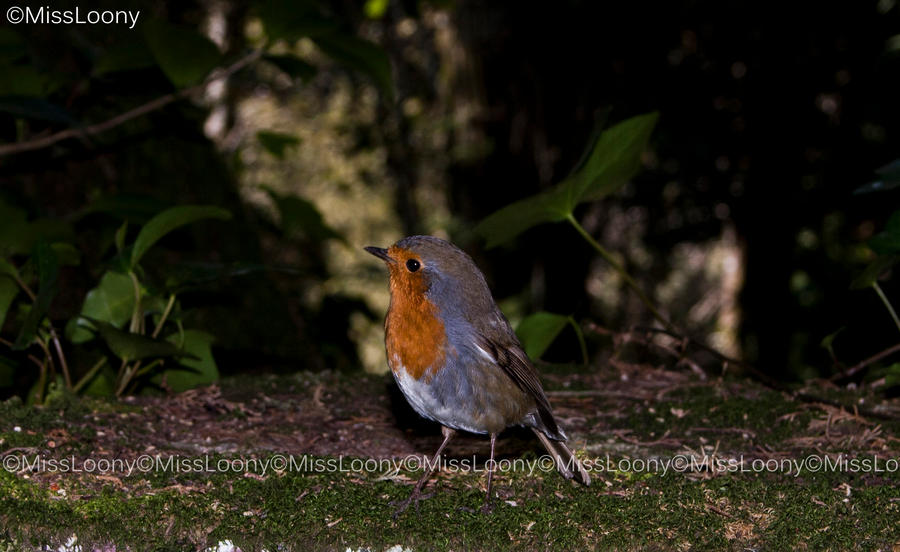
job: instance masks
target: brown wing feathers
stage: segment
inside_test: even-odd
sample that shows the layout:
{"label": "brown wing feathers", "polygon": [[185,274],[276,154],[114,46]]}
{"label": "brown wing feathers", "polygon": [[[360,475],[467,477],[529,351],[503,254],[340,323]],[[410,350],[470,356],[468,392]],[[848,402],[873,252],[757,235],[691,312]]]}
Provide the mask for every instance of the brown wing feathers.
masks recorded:
{"label": "brown wing feathers", "polygon": [[551,439],[565,441],[566,437],[559,429],[553,416],[549,402],[544,392],[536,371],[519,344],[515,343],[501,344],[483,335],[479,335],[479,345],[493,357],[497,365],[515,382],[518,387],[535,399],[540,420],[543,426],[539,428],[545,432]]}

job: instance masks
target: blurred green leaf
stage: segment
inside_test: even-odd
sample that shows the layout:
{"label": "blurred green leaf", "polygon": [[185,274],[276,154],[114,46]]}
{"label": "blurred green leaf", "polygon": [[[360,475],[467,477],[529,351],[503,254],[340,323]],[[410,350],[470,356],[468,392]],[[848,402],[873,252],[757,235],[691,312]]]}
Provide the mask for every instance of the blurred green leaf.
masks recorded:
{"label": "blurred green leaf", "polygon": [[333,33],[314,37],[314,41],[321,50],[336,61],[350,68],[364,73],[371,77],[377,86],[388,99],[393,99],[393,83],[390,60],[386,52],[380,47],[373,43],[354,36],[340,33]]}
{"label": "blurred green leaf", "polygon": [[317,72],[316,67],[295,56],[289,55],[270,55],[263,56],[264,60],[271,63],[294,79],[299,79],[304,82],[308,82]]}
{"label": "blurred green leaf", "polygon": [[143,25],[144,35],[150,50],[162,70],[173,84],[179,89],[201,82],[221,61],[221,55],[216,45],[193,29],[178,27],[161,20],[152,20]]}
{"label": "blurred green leaf", "polygon": [[[183,349],[196,357],[179,359],[180,368],[170,368],[154,377],[153,381],[161,383],[163,376],[169,388],[176,392],[180,392],[196,387],[213,383],[219,379],[219,372],[211,351],[211,346],[214,340],[213,336],[205,332],[194,330],[186,330],[183,334]],[[175,334],[167,338],[169,341],[176,344],[181,343],[182,334]]]}
{"label": "blurred green leaf", "polygon": [[38,278],[38,291],[33,306],[26,317],[18,336],[13,346],[13,350],[22,350],[30,346],[35,338],[39,326],[49,311],[51,303],[58,290],[59,261],[51,245],[45,239],[40,239],[35,244],[32,254],[32,258],[37,266]]}
{"label": "blurred green leaf", "polygon": [[213,206],[205,206],[188,205],[172,207],[158,214],[142,227],[134,243],[131,258],[131,267],[135,268],[147,250],[151,247],[160,239],[172,231],[182,226],[202,219],[213,218],[223,220],[229,220],[232,216],[227,210]]}
{"label": "blurred green leaf", "polygon": [[261,131],[257,133],[257,138],[263,148],[278,159],[283,159],[285,151],[288,147],[297,145],[301,142],[298,137],[288,134],[265,131]]}
{"label": "blurred green leaf", "polygon": [[381,19],[386,12],[389,5],[389,0],[366,0],[363,11],[368,19]]}
{"label": "blurred green leaf", "polygon": [[117,251],[120,255],[124,251],[125,247],[125,240],[127,236],[128,222],[126,219],[122,224],[117,230],[114,237],[114,241]]}
{"label": "blurred green leaf", "polygon": [[887,388],[894,387],[900,385],[900,363],[893,363],[885,369],[885,383]]}
{"label": "blurred green leaf", "polygon": [[109,368],[105,370],[100,370],[87,384],[82,393],[87,396],[98,397],[111,397],[115,395],[115,376]]}
{"label": "blurred green leaf", "polygon": [[109,323],[86,317],[92,324],[113,353],[119,358],[125,361],[131,361],[154,357],[181,357],[198,358],[190,353],[179,348],[168,341],[153,338],[119,329]]}
{"label": "blurred green leaf", "polygon": [[569,317],[567,316],[541,311],[532,314],[523,319],[516,329],[516,333],[521,341],[527,355],[533,359],[539,359],[569,322]]}
{"label": "blurred green leaf", "polygon": [[512,239],[521,233],[541,223],[562,221],[571,215],[577,205],[585,201],[597,200],[617,190],[640,169],[640,159],[658,118],[657,112],[634,117],[603,131],[589,147],[589,154],[583,156],[583,163],[575,172],[554,187],[542,193],[513,203],[488,216],[475,227],[475,232],[486,239],[489,249]]}
{"label": "blurred green leaf", "polygon": [[167,293],[179,294],[189,290],[201,288],[209,285],[214,282],[260,272],[276,272],[297,275],[301,273],[296,269],[283,267],[272,267],[257,263],[238,262],[236,263],[180,263],[169,268],[166,274],[164,286]]}
{"label": "blurred green leaf", "polygon": [[99,76],[114,72],[141,69],[154,66],[156,62],[154,55],[149,48],[147,42],[139,39],[139,35],[130,35],[128,40],[118,42],[109,48],[99,57],[94,65],[93,74]]}
{"label": "blurred green leaf", "polygon": [[135,299],[135,293],[133,283],[130,277],[124,274],[108,271],[103,276],[98,285],[87,293],[81,311],[81,317],[73,317],[73,325],[67,328],[67,335],[71,343],[79,344],[90,340],[95,336],[87,320],[97,320],[109,323],[117,328],[122,328],[126,322],[130,320],[134,309]]}
{"label": "blurred green leaf", "polygon": [[900,256],[894,255],[885,255],[878,257],[868,265],[858,277],[851,282],[850,289],[853,290],[866,289],[870,287],[877,281],[880,276],[900,260]]}
{"label": "blurred green leaf", "polygon": [[833,343],[836,337],[843,331],[844,331],[845,327],[841,327],[836,331],[824,337],[820,342],[820,346],[828,351],[829,355],[834,360],[836,357],[833,350]]}
{"label": "blurred green leaf", "polygon": [[0,272],[0,328],[2,328],[6,318],[9,308],[21,289],[20,288],[17,282],[10,276]]}
{"label": "blurred green leaf", "polygon": [[101,197],[76,213],[73,218],[77,220],[94,213],[103,213],[138,224],[145,222],[172,205],[152,197],[138,194],[117,194],[119,195]]}
{"label": "blurred green leaf", "polygon": [[542,223],[563,221],[569,215],[567,189],[557,187],[546,192],[517,201],[495,212],[484,219],[474,228],[475,232],[486,239],[486,247],[491,248],[511,240],[523,232]]}
{"label": "blurred green leaf", "polygon": [[275,203],[279,211],[281,219],[281,229],[285,236],[292,239],[305,238],[318,242],[328,239],[337,239],[344,242],[343,236],[326,224],[320,212],[312,202],[296,196],[280,195],[269,188],[268,193]]}
{"label": "blurred green leaf", "polygon": [[887,222],[884,230],[870,239],[868,245],[871,249],[880,255],[896,254],[900,252],[900,211],[896,211],[890,217]]}
{"label": "blurred green leaf", "polygon": [[295,40],[303,37],[320,35],[335,32],[339,26],[336,21],[325,18],[319,13],[317,4],[310,0],[265,0],[261,5],[260,14],[266,33],[271,40],[283,39],[290,40]]}

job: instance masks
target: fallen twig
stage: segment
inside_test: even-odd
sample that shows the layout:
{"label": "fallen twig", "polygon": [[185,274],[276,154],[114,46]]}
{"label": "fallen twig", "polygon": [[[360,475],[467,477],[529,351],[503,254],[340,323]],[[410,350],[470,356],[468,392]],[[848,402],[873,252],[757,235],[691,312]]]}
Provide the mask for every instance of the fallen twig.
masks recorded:
{"label": "fallen twig", "polygon": [[843,371],[833,375],[828,379],[831,381],[836,381],[851,377],[872,364],[896,352],[900,351],[900,342],[870,357]]}

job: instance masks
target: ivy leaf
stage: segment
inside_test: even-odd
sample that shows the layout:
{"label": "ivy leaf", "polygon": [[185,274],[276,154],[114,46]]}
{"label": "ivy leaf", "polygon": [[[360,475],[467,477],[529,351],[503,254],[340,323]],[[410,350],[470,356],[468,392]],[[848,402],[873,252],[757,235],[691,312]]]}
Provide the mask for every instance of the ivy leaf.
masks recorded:
{"label": "ivy leaf", "polygon": [[144,35],[148,46],[159,66],[172,83],[179,89],[199,83],[216,67],[221,63],[221,55],[216,45],[193,29],[175,26],[161,20],[151,20],[144,25]]}
{"label": "ivy leaf", "polygon": [[153,338],[119,329],[109,323],[85,317],[92,323],[102,338],[117,357],[127,362],[154,357],[184,357],[198,359],[195,355],[181,349],[168,341]]}
{"label": "ivy leaf", "polygon": [[193,356],[189,358],[183,358],[179,360],[180,367],[170,368],[152,379],[159,384],[164,376],[166,383],[173,391],[180,392],[203,385],[214,383],[219,377],[218,369],[212,354],[211,346],[214,340],[213,336],[205,332],[194,330],[187,330],[182,334],[174,334],[167,339],[171,342],[177,343],[183,339],[183,349]]}
{"label": "ivy leaf", "polygon": [[109,323],[119,329],[131,318],[134,309],[135,295],[133,283],[130,277],[124,274],[108,271],[103,276],[98,285],[86,294],[80,317],[75,317],[71,326],[67,327],[67,334],[71,342],[76,344],[88,341],[95,336],[86,321],[97,320]]}
{"label": "ivy leaf", "polygon": [[486,239],[488,249],[504,243],[536,225],[548,222],[559,222],[573,215],[575,209],[580,203],[599,199],[616,191],[640,169],[640,157],[644,150],[658,118],[658,113],[650,113],[631,118],[603,131],[589,147],[589,153],[583,156],[584,162],[575,172],[554,187],[540,194],[518,201],[499,210],[482,220],[475,228],[475,232]]}
{"label": "ivy leaf", "polygon": [[526,353],[532,359],[540,358],[569,322],[569,316],[540,311],[532,314],[523,319],[516,329],[517,335],[522,343]]}
{"label": "ivy leaf", "polygon": [[517,201],[495,212],[484,219],[475,227],[474,231],[486,239],[486,247],[491,248],[509,241],[528,229],[546,222],[558,222],[566,219],[570,211],[567,206],[570,201],[566,194],[568,189],[555,188],[543,193]]}
{"label": "ivy leaf", "polygon": [[170,267],[160,287],[170,294],[179,294],[190,290],[208,288],[215,282],[260,272],[275,272],[296,275],[300,274],[299,270],[286,267],[274,267],[256,263],[239,262],[235,263],[208,263],[181,263]]}
{"label": "ivy leaf", "polygon": [[281,219],[281,229],[286,237],[295,239],[300,238],[306,238],[318,242],[328,239],[336,239],[344,242],[344,237],[326,223],[321,213],[313,203],[300,197],[281,195],[269,188],[268,192],[278,208]]}
{"label": "ivy leaf", "polygon": [[640,170],[640,157],[645,149],[658,119],[658,113],[653,112],[628,119],[602,132],[596,142],[590,155],[582,168],[563,182],[561,186],[570,186],[574,189],[568,196],[573,199],[569,210],[573,210],[580,202],[598,200],[618,190]]}
{"label": "ivy leaf", "polygon": [[172,207],[155,216],[142,227],[133,245],[130,265],[132,269],[136,267],[143,255],[160,239],[172,231],[182,226],[201,219],[213,218],[223,220],[231,219],[231,214],[226,210],[218,207],[210,206],[200,206],[188,205]]}

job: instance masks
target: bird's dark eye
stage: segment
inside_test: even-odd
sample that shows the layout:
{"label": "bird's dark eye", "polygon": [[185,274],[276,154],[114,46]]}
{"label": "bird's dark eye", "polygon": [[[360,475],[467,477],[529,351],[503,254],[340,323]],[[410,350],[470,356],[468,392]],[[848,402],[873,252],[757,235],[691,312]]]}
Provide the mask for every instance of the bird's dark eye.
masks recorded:
{"label": "bird's dark eye", "polygon": [[414,259],[411,259],[407,260],[406,265],[407,269],[411,272],[416,272],[421,266],[420,262]]}

